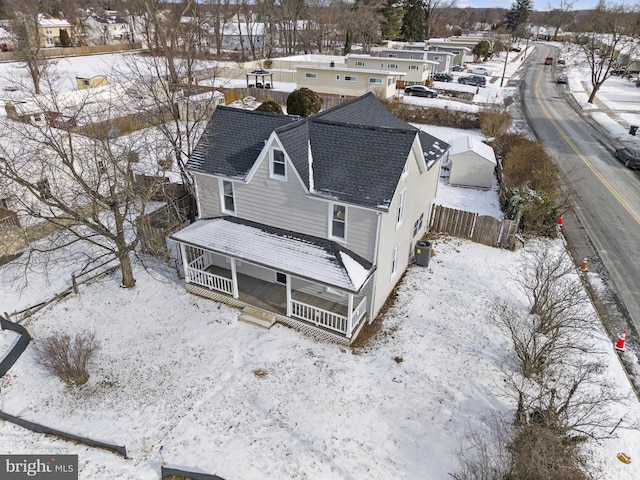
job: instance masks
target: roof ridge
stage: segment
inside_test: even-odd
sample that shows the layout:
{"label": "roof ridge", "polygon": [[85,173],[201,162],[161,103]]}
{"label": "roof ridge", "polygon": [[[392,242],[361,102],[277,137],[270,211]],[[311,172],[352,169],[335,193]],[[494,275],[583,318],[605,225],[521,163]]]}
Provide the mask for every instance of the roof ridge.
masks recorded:
{"label": "roof ridge", "polygon": [[395,132],[407,132],[414,133],[420,130],[416,128],[407,123],[407,128],[393,127],[374,125],[359,124],[355,123],[341,122],[334,120],[330,120],[314,118],[309,119],[314,123],[326,124],[327,125],[343,126],[352,128],[356,128],[372,130],[378,130]]}
{"label": "roof ridge", "polygon": [[364,93],[365,94],[352,99],[348,100],[328,109],[317,113],[309,118],[315,119],[319,118],[333,111],[362,100],[375,95],[371,92]]}

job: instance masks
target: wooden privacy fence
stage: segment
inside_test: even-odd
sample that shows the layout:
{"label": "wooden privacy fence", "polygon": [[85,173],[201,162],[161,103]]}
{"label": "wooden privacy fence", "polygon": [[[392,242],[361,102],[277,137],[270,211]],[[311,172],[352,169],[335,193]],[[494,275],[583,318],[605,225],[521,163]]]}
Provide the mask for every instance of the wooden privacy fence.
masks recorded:
{"label": "wooden privacy fence", "polygon": [[471,212],[435,205],[432,210],[428,229],[432,231],[470,239],[473,241],[491,246],[496,246],[508,248],[514,248],[519,220],[499,220],[493,217]]}

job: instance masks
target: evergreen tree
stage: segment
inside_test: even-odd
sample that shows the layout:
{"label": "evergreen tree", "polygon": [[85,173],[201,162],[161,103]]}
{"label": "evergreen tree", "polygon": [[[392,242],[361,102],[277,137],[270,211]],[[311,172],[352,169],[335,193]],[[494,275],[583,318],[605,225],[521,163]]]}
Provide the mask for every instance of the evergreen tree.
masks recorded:
{"label": "evergreen tree", "polygon": [[529,16],[533,9],[533,0],[515,0],[510,9],[505,15],[505,22],[504,24],[507,30],[517,35],[522,32],[523,29],[528,22]]}
{"label": "evergreen tree", "polygon": [[404,15],[402,19],[401,35],[403,40],[408,41],[421,41],[425,39],[425,33],[424,28],[426,19],[423,4],[421,0],[405,0],[404,7]]}
{"label": "evergreen tree", "polygon": [[401,39],[402,13],[402,8],[398,1],[399,0],[385,0],[383,6],[379,11],[382,16],[380,27],[381,27],[381,38],[387,40],[396,40]]}

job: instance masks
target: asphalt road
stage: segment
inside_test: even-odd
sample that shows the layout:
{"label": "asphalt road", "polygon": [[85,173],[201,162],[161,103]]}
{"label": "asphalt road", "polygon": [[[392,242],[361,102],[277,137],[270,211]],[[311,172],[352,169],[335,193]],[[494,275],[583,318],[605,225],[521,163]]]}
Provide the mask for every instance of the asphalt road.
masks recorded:
{"label": "asphalt road", "polygon": [[564,86],[555,84],[555,77],[559,70],[556,66],[544,66],[544,57],[551,56],[557,58],[557,49],[539,44],[525,65],[522,90],[523,114],[545,148],[556,161],[564,176],[572,210],[565,217],[565,233],[577,262],[586,256],[590,270],[595,268],[614,291],[621,304],[620,310],[625,318],[635,326],[636,332],[640,330],[640,173],[626,168],[613,155],[613,149],[617,146],[600,129],[596,128],[575,109],[571,106]]}

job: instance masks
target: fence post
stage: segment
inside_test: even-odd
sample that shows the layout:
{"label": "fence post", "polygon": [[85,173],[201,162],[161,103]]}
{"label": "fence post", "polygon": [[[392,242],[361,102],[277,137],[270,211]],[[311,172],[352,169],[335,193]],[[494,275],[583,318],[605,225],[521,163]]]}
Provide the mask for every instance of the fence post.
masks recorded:
{"label": "fence post", "polygon": [[76,277],[74,273],[72,273],[72,286],[74,294],[78,294],[78,287]]}

